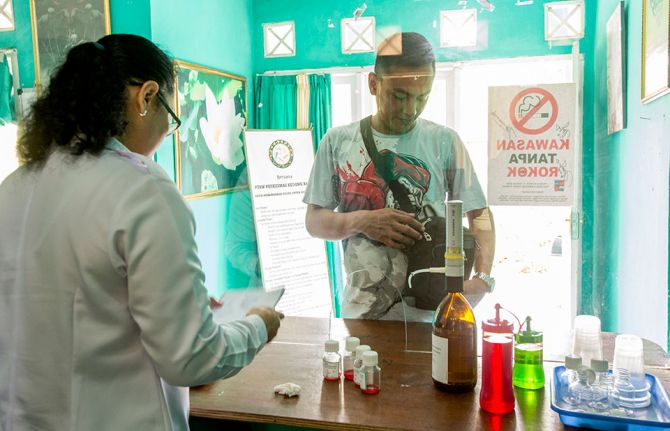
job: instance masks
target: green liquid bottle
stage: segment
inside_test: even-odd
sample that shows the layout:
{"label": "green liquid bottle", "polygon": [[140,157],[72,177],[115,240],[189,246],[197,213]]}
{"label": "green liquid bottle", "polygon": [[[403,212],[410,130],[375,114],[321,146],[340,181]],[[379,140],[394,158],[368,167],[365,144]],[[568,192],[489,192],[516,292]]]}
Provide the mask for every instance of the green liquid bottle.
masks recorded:
{"label": "green liquid bottle", "polygon": [[525,389],[539,389],[544,387],[545,383],[545,379],[543,365],[543,336],[541,332],[533,331],[530,326],[531,319],[529,315],[525,322],[525,330],[516,334],[515,339],[516,343],[514,351],[513,385]]}

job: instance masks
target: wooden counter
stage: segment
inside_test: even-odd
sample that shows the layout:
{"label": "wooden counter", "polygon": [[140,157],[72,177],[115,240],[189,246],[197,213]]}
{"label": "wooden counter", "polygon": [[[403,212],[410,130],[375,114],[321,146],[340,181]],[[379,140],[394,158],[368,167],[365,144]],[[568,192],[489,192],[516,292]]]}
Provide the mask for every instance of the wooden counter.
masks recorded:
{"label": "wooden counter", "polygon": [[[328,319],[286,317],[275,341],[264,348],[254,362],[235,377],[191,390],[191,416],[199,417],[337,430],[376,430],[380,429],[417,430],[541,430],[564,429],[557,414],[550,409],[548,377],[558,362],[545,361],[546,387],[535,391],[514,388],[517,401],[515,412],[503,416],[489,414],[479,408],[479,383],[473,392],[462,394],[446,394],[434,388],[431,377],[431,324],[408,323],[408,344],[406,349],[403,322],[333,319],[330,336],[341,341],[348,334],[358,336],[363,344],[368,344],[379,353],[382,372],[382,391],[377,395],[363,395],[352,382],[325,382],[322,377],[323,342],[328,339],[329,329]],[[662,380],[666,388],[670,388],[670,372],[665,369],[665,355],[661,348],[645,343],[645,362],[652,366],[649,370]],[[303,388],[299,397],[287,398],[273,394],[274,385],[295,382]],[[604,355],[611,360],[614,338],[612,334],[604,334]]]}

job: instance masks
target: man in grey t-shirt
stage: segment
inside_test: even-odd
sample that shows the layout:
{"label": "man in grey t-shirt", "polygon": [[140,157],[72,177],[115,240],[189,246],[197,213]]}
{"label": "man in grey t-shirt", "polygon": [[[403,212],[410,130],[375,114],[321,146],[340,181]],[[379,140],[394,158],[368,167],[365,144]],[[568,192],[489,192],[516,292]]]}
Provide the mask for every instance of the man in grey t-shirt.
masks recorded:
{"label": "man in grey t-shirt", "polygon": [[[465,282],[465,294],[477,301],[493,287],[494,281],[490,276],[495,246],[493,220],[468,154],[456,132],[440,125],[418,118],[427,103],[435,72],[435,58],[429,42],[418,33],[397,33],[381,43],[375,66],[375,72],[369,74],[369,87],[377,102],[378,111],[372,118],[373,138],[379,152],[393,157],[391,171],[405,187],[417,213],[428,205],[444,217],[444,202],[447,192],[450,199],[462,200],[469,223],[478,245],[475,256],[475,277]],[[422,237],[423,227],[414,214],[401,211],[387,183],[376,173],[361,136],[359,122],[329,130],[320,144],[304,199],[308,206],[305,226],[313,236],[330,240],[346,240],[344,262],[347,278],[342,310],[344,317],[369,318],[387,318],[395,316],[393,306],[398,302],[406,281],[407,259],[403,251]],[[431,313],[417,312],[414,320],[430,319]]]}

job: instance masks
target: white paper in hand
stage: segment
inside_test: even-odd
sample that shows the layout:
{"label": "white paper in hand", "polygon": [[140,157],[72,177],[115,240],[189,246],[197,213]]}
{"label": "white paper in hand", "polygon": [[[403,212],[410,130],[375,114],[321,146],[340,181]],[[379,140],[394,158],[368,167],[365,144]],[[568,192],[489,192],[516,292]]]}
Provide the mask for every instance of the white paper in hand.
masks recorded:
{"label": "white paper in hand", "polygon": [[275,307],[284,292],[283,288],[271,291],[266,291],[262,289],[243,289],[227,291],[217,300],[223,305],[213,310],[213,315],[215,322],[219,324],[234,321],[244,318],[249,310],[254,307]]}

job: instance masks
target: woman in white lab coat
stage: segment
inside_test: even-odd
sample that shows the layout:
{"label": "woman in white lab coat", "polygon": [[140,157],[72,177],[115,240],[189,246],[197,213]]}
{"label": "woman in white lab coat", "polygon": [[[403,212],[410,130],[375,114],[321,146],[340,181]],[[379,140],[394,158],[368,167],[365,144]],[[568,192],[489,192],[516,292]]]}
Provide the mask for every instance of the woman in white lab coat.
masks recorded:
{"label": "woman in white lab coat", "polygon": [[221,326],[214,323],[194,238],[194,217],[173,183],[151,157],[160,143],[180,125],[171,105],[174,98],[174,63],[150,41],[133,35],[109,35],[94,43],[84,43],[73,48],[36,103],[20,135],[18,150],[23,165],[0,185],[0,430],[180,430],[188,428],[188,386],[208,383],[238,373],[277,332],[281,314],[271,309],[253,309],[245,319]]}

